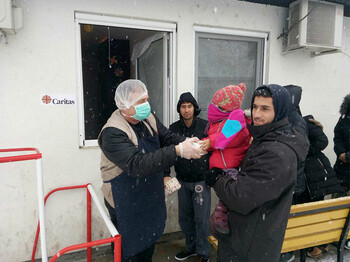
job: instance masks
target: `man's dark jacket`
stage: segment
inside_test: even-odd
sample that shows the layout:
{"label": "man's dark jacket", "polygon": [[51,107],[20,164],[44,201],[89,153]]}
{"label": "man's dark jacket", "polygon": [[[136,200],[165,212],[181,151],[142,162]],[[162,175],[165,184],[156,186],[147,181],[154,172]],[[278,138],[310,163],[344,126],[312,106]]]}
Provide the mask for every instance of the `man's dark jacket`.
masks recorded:
{"label": "man's dark jacket", "polygon": [[213,187],[220,199],[229,208],[229,223],[231,231],[230,236],[219,236],[218,261],[247,262],[257,261],[262,262],[275,262],[279,261],[281,249],[292,201],[292,197],[296,179],[297,161],[305,161],[309,145],[302,134],[296,129],[292,129],[287,118],[261,126],[248,126],[254,139],[242,163],[241,171],[239,172],[237,181],[221,175]]}
{"label": "man's dark jacket", "polygon": [[[178,158],[175,165],[175,169],[177,178],[182,181],[187,182],[197,182],[203,180],[203,173],[209,169],[209,153],[196,160],[187,160],[183,158]],[[206,137],[204,133],[207,125],[207,121],[202,119],[198,117],[194,117],[191,127],[186,126],[182,118],[172,124],[169,128],[172,132],[182,136],[189,137],[197,137],[200,139]]]}
{"label": "man's dark jacket", "polygon": [[[132,177],[146,177],[156,173],[161,172],[165,169],[168,169],[173,166],[177,158],[175,147],[175,145],[186,139],[184,138],[172,133],[161,123],[157,117],[155,116],[161,148],[151,153],[146,154],[142,152],[131,142],[126,133],[119,129],[118,128],[110,127],[104,129],[101,134],[99,143],[103,152],[109,160],[126,172]],[[134,131],[137,137],[143,138],[152,136],[144,123],[145,120],[134,125],[130,124]]]}

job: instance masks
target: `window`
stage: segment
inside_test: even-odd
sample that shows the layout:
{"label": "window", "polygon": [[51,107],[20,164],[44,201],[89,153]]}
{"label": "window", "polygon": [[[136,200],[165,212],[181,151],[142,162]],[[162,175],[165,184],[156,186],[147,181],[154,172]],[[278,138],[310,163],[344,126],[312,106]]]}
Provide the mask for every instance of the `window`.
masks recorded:
{"label": "window", "polygon": [[75,15],[77,38],[78,96],[80,146],[97,146],[97,139],[101,129],[111,115],[117,108],[114,101],[115,88],[123,81],[129,79],[140,79],[147,87],[149,92],[152,111],[165,125],[169,125],[171,115],[168,109],[171,105],[173,95],[174,85],[174,44],[176,25],[174,24],[96,15],[77,13]]}
{"label": "window", "polygon": [[[222,29],[216,29],[201,27],[195,27],[196,34],[195,67],[196,71],[195,80],[196,94],[200,107],[207,108],[210,103],[213,96],[216,91],[230,84],[237,85],[243,81],[247,87],[242,105],[242,109],[250,108],[251,98],[255,88],[263,83],[264,61],[264,49],[266,45],[267,33],[246,33],[237,31]],[[201,117],[206,118],[205,112]]]}

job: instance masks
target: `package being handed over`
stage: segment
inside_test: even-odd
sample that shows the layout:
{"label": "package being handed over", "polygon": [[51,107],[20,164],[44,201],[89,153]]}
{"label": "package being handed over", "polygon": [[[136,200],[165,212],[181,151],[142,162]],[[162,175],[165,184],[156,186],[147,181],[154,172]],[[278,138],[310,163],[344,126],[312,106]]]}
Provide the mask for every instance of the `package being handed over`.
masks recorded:
{"label": "package being handed over", "polygon": [[179,182],[176,178],[177,177],[173,177],[168,181],[167,182],[165,186],[165,196],[168,196],[175,192],[181,188],[181,184]]}

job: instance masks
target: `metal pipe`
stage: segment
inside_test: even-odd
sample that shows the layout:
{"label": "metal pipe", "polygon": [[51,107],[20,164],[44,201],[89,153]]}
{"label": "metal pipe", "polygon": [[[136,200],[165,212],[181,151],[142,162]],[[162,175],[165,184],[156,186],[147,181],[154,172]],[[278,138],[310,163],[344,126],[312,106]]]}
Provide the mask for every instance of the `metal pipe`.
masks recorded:
{"label": "metal pipe", "polygon": [[113,237],[119,234],[113,223],[112,223],[110,219],[107,215],[104,209],[100,203],[96,194],[92,186],[89,184],[87,187],[91,195],[93,200],[97,207],[103,219],[106,224],[108,229]]}
{"label": "metal pipe", "polygon": [[118,235],[114,237],[115,241],[114,239],[114,262],[121,262],[121,235]]}
{"label": "metal pipe", "polygon": [[[44,202],[44,206],[45,205],[49,197],[54,193],[58,191],[61,191],[73,189],[86,188],[87,186],[87,184],[83,185],[71,186],[64,187],[60,187],[52,190],[45,196]],[[32,262],[36,261],[35,260],[35,256],[37,245],[39,235],[40,231],[40,219],[38,223],[38,224],[35,238],[32,253]]]}
{"label": "metal pipe", "polygon": [[29,151],[34,151],[37,153],[33,154],[29,154],[12,156],[4,157],[0,157],[0,163],[11,162],[19,161],[32,160],[36,160],[42,158],[42,155],[38,149],[34,148],[13,148],[9,149],[0,149],[0,153],[6,152],[10,152]]}
{"label": "metal pipe", "polygon": [[40,229],[41,227],[40,236],[42,259],[43,262],[47,262],[48,261],[46,245],[46,236],[45,231],[46,233],[45,220],[44,200],[43,187],[42,170],[42,166],[41,159],[37,159],[36,161],[37,177],[37,191],[38,197],[39,215]]}
{"label": "metal pipe", "polygon": [[[91,195],[88,189],[86,189],[87,195],[87,242],[91,242],[92,238],[91,240]],[[87,261],[90,262],[91,262],[91,247],[87,247]]]}
{"label": "metal pipe", "polygon": [[50,260],[50,262],[54,262],[55,261],[61,256],[68,252],[80,249],[83,249],[87,247],[90,247],[104,244],[114,242],[114,237],[109,238],[100,240],[93,241],[91,242],[74,245],[64,248],[54,255]]}

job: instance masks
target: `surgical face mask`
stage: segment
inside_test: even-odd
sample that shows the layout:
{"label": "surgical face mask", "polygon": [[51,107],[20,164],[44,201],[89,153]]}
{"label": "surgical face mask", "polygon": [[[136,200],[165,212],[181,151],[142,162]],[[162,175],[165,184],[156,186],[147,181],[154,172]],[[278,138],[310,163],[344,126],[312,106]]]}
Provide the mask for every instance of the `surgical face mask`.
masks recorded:
{"label": "surgical face mask", "polygon": [[135,106],[136,113],[132,117],[136,119],[137,120],[141,121],[145,119],[150,115],[151,109],[149,102],[146,102]]}

